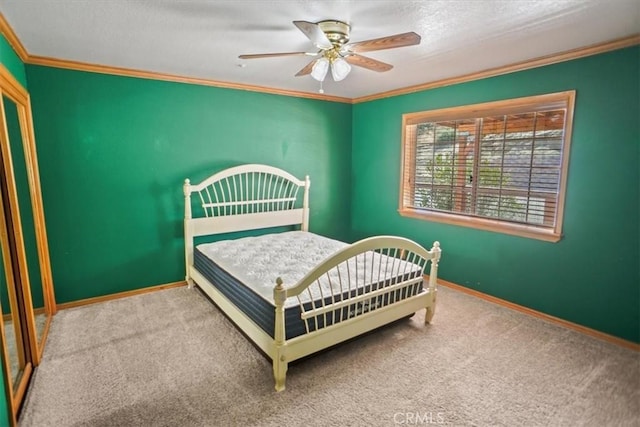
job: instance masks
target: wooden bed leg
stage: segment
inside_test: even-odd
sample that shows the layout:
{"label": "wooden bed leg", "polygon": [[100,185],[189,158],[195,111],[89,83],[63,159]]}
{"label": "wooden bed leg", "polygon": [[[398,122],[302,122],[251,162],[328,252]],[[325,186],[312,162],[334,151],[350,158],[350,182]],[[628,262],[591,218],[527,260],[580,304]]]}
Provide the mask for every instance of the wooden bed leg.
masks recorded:
{"label": "wooden bed leg", "polygon": [[285,385],[286,375],[288,364],[285,360],[285,356],[280,356],[273,360],[273,368],[275,384],[275,390],[279,392],[285,390]]}
{"label": "wooden bed leg", "polygon": [[425,324],[429,324],[431,321],[435,313],[435,304],[432,305],[426,308],[425,319]]}
{"label": "wooden bed leg", "polygon": [[425,318],[425,325],[430,323],[435,313],[436,303],[437,290],[435,290],[432,294],[432,296],[430,304],[426,307]]}
{"label": "wooden bed leg", "polygon": [[425,324],[430,323],[435,313],[437,290],[437,278],[438,266],[441,255],[441,250],[439,241],[435,241],[430,252],[433,256],[431,260],[431,265],[429,277],[429,291],[431,294],[431,300],[430,304],[426,307],[425,320]]}
{"label": "wooden bed leg", "polygon": [[184,230],[185,248],[185,266],[186,272],[185,279],[188,289],[194,288],[194,283],[190,276],[190,269],[193,264],[193,228],[191,224],[192,215],[191,208],[191,197],[190,199],[191,190],[190,179],[185,179],[183,189],[185,200]]}
{"label": "wooden bed leg", "polygon": [[285,329],[284,306],[286,298],[286,290],[282,280],[279,276],[276,280],[276,286],[274,289],[275,315],[275,321],[274,342],[276,346],[273,359],[273,368],[275,383],[275,387],[276,391],[281,391],[285,389],[285,385],[286,373],[288,365],[285,355],[283,351],[285,344]]}

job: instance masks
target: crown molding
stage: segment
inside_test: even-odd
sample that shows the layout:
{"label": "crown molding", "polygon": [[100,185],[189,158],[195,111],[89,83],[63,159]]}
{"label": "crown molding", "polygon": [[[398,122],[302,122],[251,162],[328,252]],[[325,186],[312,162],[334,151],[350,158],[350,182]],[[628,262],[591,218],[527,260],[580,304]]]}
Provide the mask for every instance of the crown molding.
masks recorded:
{"label": "crown molding", "polygon": [[96,73],[148,79],[215,87],[249,91],[303,98],[316,99],[320,100],[344,103],[350,103],[353,101],[349,98],[273,88],[262,86],[227,82],[209,79],[195,78],[169,74],[95,64],[66,60],[33,55],[28,57],[27,64],[59,68]]}
{"label": "crown molding", "polygon": [[3,34],[18,56],[23,62],[27,62],[29,55],[28,53],[9,24],[4,17],[2,13],[0,13],[0,34]]}
{"label": "crown molding", "polygon": [[37,65],[81,71],[182,83],[249,91],[295,97],[354,104],[422,91],[501,75],[521,71],[594,55],[624,48],[640,44],[640,33],[606,42],[555,54],[545,56],[512,64],[458,76],[356,98],[341,97],[307,92],[280,89],[262,86],[227,82],[208,79],[188,77],[163,73],[117,67],[32,55],[28,53],[2,14],[0,12],[0,32],[4,35],[19,57],[26,64]]}
{"label": "crown molding", "polygon": [[352,99],[353,104],[406,94],[431,89],[477,80],[558,63],[611,51],[640,44],[640,34],[634,35],[590,46],[528,60],[513,64],[489,69],[456,77],[444,79],[367,96]]}

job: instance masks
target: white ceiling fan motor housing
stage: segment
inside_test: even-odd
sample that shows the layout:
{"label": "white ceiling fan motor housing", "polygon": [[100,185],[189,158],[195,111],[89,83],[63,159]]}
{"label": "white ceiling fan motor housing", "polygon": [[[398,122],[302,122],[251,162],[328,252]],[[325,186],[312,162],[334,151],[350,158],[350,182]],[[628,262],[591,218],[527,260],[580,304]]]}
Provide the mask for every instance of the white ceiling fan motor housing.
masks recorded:
{"label": "white ceiling fan motor housing", "polygon": [[317,22],[317,24],[332,44],[337,47],[340,47],[345,44],[349,41],[350,26],[346,23],[341,21],[333,20],[327,20],[323,21]]}

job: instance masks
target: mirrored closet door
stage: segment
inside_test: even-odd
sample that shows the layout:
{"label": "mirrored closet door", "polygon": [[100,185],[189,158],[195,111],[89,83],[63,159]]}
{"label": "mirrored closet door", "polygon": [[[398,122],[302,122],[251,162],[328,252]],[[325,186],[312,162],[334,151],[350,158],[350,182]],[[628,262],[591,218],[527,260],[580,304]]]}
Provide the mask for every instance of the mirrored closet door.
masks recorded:
{"label": "mirrored closet door", "polygon": [[[30,350],[26,345],[28,338],[24,318],[19,307],[21,304],[19,290],[20,286],[19,277],[14,273],[15,251],[15,243],[12,238],[9,221],[5,212],[7,204],[6,187],[0,183],[0,195],[1,199],[0,208],[0,247],[2,258],[0,265],[0,302],[2,309],[3,321],[0,325],[3,339],[3,361],[5,385],[9,406],[13,413],[13,408],[18,406],[27,387],[29,379],[33,369],[33,364],[30,359]],[[1,175],[4,175],[4,168],[0,167]]]}
{"label": "mirrored closet door", "polygon": [[40,362],[51,318],[55,311],[55,305],[47,243],[29,98],[28,93],[1,64],[0,67],[0,140],[1,144],[0,181],[2,204],[0,227],[3,272],[0,278],[0,303],[4,321],[1,329],[4,374],[11,414],[15,420],[33,368]]}

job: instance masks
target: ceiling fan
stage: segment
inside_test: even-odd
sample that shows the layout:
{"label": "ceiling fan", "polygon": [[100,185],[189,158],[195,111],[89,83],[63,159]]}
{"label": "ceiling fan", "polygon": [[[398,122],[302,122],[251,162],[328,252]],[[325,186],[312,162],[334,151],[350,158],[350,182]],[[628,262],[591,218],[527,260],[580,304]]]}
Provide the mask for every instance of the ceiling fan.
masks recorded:
{"label": "ceiling fan", "polygon": [[420,43],[422,37],[414,32],[410,32],[353,43],[349,43],[350,38],[350,25],[344,22],[336,20],[325,20],[315,23],[304,21],[293,21],[294,25],[304,33],[319,50],[315,52],[294,52],[282,53],[248,54],[240,55],[239,59],[252,59],[285,56],[295,56],[302,55],[316,57],[296,74],[297,76],[311,75],[314,79],[323,82],[330,68],[334,81],[341,81],[349,74],[352,65],[379,72],[388,71],[394,67],[389,64],[364,56],[359,53],[416,45]]}

